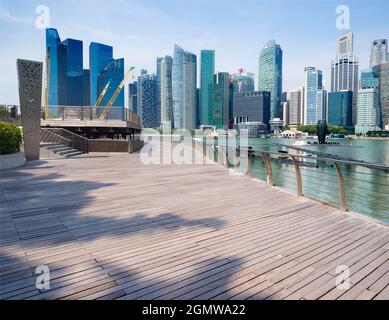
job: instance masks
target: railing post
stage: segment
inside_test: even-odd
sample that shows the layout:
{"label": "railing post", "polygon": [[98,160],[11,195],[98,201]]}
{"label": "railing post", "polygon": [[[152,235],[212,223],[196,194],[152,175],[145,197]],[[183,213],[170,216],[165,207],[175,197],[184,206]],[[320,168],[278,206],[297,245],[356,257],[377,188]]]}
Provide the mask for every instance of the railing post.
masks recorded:
{"label": "railing post", "polygon": [[218,151],[218,145],[217,147],[214,143],[213,145],[214,161],[217,165],[218,163],[219,156]]}
{"label": "railing post", "polygon": [[[253,167],[253,163],[254,159],[253,159],[251,150],[248,150],[247,153],[247,170],[246,175],[250,177],[254,176],[253,175],[252,171]],[[242,151],[242,150],[243,149],[239,150]]]}
{"label": "railing post", "polygon": [[203,148],[203,163],[206,163],[207,157],[206,142],[206,138],[203,138],[202,146]]}
{"label": "railing post", "polygon": [[339,189],[339,207],[340,211],[345,212],[347,211],[346,197],[345,186],[343,175],[341,171],[340,165],[336,162],[334,160],[333,164],[334,163],[336,170],[338,179]]}
{"label": "railing post", "polygon": [[263,152],[261,153],[263,158],[266,170],[267,179],[267,183],[269,186],[273,186],[273,180],[272,169],[269,154],[265,152]]}
{"label": "railing post", "polygon": [[228,161],[228,148],[226,145],[225,149],[223,146],[222,150],[222,152],[223,158],[224,166],[227,170],[229,168]]}
{"label": "railing post", "polygon": [[303,195],[303,193],[302,180],[300,167],[297,159],[293,156],[291,156],[291,158],[293,162],[295,169],[296,176],[297,194],[298,197],[302,197]]}

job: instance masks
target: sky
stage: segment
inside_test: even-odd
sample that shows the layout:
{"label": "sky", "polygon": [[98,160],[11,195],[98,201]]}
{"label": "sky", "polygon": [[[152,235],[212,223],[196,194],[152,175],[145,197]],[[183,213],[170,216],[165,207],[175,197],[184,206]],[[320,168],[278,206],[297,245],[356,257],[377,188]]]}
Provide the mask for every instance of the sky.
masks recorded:
{"label": "sky", "polygon": [[[186,50],[196,54],[200,66],[200,50],[213,48],[216,52],[216,71],[235,73],[240,67],[258,76],[258,58],[261,50],[267,41],[274,39],[280,44],[283,50],[283,91],[293,90],[304,84],[304,67],[308,65],[316,67],[323,71],[327,89],[330,85],[329,79],[330,65],[336,54],[336,38],[348,31],[354,32],[354,53],[360,58],[360,68],[368,67],[371,42],[376,39],[389,39],[389,0],[182,0],[70,0],[64,1],[52,0],[0,0],[0,104],[19,104],[16,65],[16,58],[45,61],[45,31],[36,27],[36,21],[40,14],[35,12],[42,4],[49,9],[50,27],[57,28],[62,41],[68,38],[83,40],[84,50],[84,68],[89,68],[88,49],[91,41],[113,45],[115,58],[125,58],[126,67],[135,66],[138,73],[143,67],[151,73],[156,71],[156,56],[173,55],[174,44],[178,44]],[[339,16],[335,9],[340,5],[346,5],[350,10],[350,30],[339,30],[335,24]]]}

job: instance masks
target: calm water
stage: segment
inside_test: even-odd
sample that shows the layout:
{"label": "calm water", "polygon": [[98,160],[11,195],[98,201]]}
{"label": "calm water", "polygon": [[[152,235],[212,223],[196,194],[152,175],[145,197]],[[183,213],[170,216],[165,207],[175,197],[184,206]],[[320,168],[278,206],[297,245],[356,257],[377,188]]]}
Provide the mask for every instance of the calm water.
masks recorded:
{"label": "calm water", "polygon": [[[346,188],[348,209],[371,217],[389,223],[389,173],[357,166],[342,166]],[[340,146],[297,146],[308,150],[341,156],[348,159],[360,160],[372,163],[376,163],[389,165],[389,140],[355,140],[337,139],[332,141],[340,142]],[[319,169],[315,166],[301,167],[304,195],[335,205],[339,204],[338,182],[335,168],[329,162],[318,163]],[[274,184],[295,191],[296,187],[295,171],[293,165],[277,163],[272,163]],[[250,145],[256,150],[272,151],[287,150],[287,148],[275,146],[276,143],[292,145],[298,140],[292,139],[259,139],[250,139]],[[266,180],[264,162],[260,159],[254,162],[253,174],[258,178]],[[289,150],[290,153],[300,153],[302,152]]]}

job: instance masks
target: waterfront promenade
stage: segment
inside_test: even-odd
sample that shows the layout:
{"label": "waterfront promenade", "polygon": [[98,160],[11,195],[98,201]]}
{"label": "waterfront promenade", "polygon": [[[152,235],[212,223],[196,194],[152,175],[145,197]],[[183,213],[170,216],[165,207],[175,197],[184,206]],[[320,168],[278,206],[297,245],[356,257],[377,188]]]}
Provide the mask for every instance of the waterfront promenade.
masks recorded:
{"label": "waterfront promenade", "polygon": [[[233,174],[219,165],[142,165],[138,154],[121,154],[101,155],[92,154],[69,159],[53,159],[30,163],[26,167],[0,173],[0,206],[1,238],[0,299],[389,299],[389,229],[370,220],[366,220],[306,198],[300,198],[281,189],[269,187],[263,182]],[[38,290],[35,285],[35,269],[43,264],[50,268],[50,290]],[[347,265],[351,274],[350,289],[336,289],[337,267]]]}

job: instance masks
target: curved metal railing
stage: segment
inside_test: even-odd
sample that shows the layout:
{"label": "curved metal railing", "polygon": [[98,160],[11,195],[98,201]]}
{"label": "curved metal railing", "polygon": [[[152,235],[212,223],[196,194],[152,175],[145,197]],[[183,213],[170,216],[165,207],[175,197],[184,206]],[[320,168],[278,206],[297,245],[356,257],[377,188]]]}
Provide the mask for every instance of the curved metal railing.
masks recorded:
{"label": "curved metal railing", "polygon": [[[246,175],[253,177],[253,169],[254,159],[262,159],[265,171],[266,183],[270,186],[274,186],[274,172],[273,168],[275,163],[292,165],[294,168],[294,173],[295,191],[298,197],[305,196],[303,190],[303,182],[302,167],[310,172],[309,167],[320,167],[320,164],[325,165],[330,163],[330,167],[335,168],[339,194],[339,202],[337,205],[340,210],[344,212],[349,209],[347,201],[347,193],[343,166],[354,167],[360,167],[369,169],[380,172],[389,173],[389,166],[355,161],[342,160],[326,157],[285,153],[275,152],[260,150],[254,150],[250,148],[244,148],[227,146],[219,146],[214,144],[196,141],[202,145],[204,157],[209,159],[216,163],[221,163],[224,167],[229,168],[233,165],[229,161],[231,157],[241,157],[243,153],[248,155],[247,164]],[[388,176],[388,184],[384,185],[389,193],[389,174]]]}

